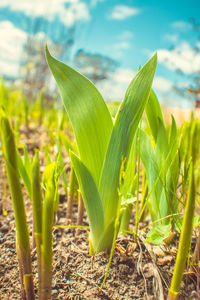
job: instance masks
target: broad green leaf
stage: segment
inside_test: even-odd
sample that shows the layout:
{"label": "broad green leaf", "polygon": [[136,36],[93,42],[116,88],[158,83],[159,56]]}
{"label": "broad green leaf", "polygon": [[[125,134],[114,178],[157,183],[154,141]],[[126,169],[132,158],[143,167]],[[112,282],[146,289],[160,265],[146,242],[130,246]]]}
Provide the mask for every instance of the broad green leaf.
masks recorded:
{"label": "broad green leaf", "polygon": [[76,153],[78,152],[76,145],[73,143],[72,142],[69,138],[67,138],[63,131],[60,131],[59,134],[60,139],[69,157],[70,155],[70,150]]}
{"label": "broad green leaf", "polygon": [[171,224],[156,224],[156,226],[152,227],[152,229],[147,233],[146,237],[145,242],[150,242],[155,245],[160,245],[163,241],[164,240],[170,235],[172,231]]}
{"label": "broad green leaf", "polygon": [[100,175],[104,159],[107,149],[113,125],[111,116],[105,103],[101,95],[93,84],[88,79],[68,66],[53,58],[46,47],[46,56],[48,64],[58,85],[62,99],[72,125],[76,139],[80,157],[81,160],[91,173],[97,184],[99,181]]}
{"label": "broad green leaf", "polygon": [[166,166],[166,179],[167,199],[168,206],[167,210],[166,215],[177,213],[178,206],[177,193],[177,187],[179,175],[180,167],[179,155],[178,150],[171,159],[171,161],[169,161],[168,170]]}
{"label": "broad green leaf", "polygon": [[155,152],[159,166],[161,166],[165,160],[167,156],[169,151],[168,140],[166,129],[163,123],[159,120],[159,130],[158,128],[156,143]]}
{"label": "broad green leaf", "polygon": [[135,133],[143,113],[146,103],[147,103],[156,67],[157,59],[155,54],[137,74],[130,84],[127,90],[123,101],[119,108],[115,121],[108,149],[102,171],[100,183],[100,193],[103,203],[104,210],[106,215],[105,219],[107,224],[116,213],[119,208],[118,198],[119,176],[122,159],[126,157],[128,158],[133,139]]}
{"label": "broad green leaf", "polygon": [[58,144],[58,154],[60,167],[62,170],[61,172],[64,186],[65,186],[66,189],[68,185],[67,173],[66,175],[65,167],[62,154],[61,145],[61,140],[60,133],[59,131]]}
{"label": "broad green leaf", "polygon": [[128,192],[129,194],[132,190],[132,186],[134,181],[135,174],[136,160],[136,152],[137,146],[136,148],[137,138],[137,133],[132,144],[130,154],[127,162],[125,168],[125,172],[123,180],[123,185],[121,193],[122,193],[123,197],[127,198]]}
{"label": "broad green leaf", "polygon": [[[93,177],[89,170],[87,168],[73,152],[71,152],[71,159],[79,184],[84,203],[88,216],[90,225],[91,233],[91,238],[92,244],[95,250],[97,250],[96,248],[99,243],[100,236],[101,236],[104,230],[104,216],[103,209],[98,189]],[[112,239],[111,242],[112,244]]]}
{"label": "broad green leaf", "polygon": [[162,216],[160,216],[160,211],[159,204],[161,196],[162,190],[162,184],[160,178],[159,179],[160,174],[160,170],[155,153],[155,151],[150,140],[150,139],[146,133],[142,130],[140,130],[140,156],[144,166],[146,173],[146,177],[147,179],[149,192],[151,193],[150,200],[148,204],[151,217],[153,221],[158,219]]}
{"label": "broad green leaf", "polygon": [[104,251],[106,249],[110,250],[112,245],[114,234],[116,218],[113,217],[109,223],[107,224],[105,224],[105,228],[102,231],[100,236],[99,234],[98,241],[96,250],[96,254],[97,253]]}
{"label": "broad green leaf", "polygon": [[169,146],[171,153],[171,154],[173,157],[178,148],[178,134],[175,120],[173,116],[172,117],[172,123],[170,129]]}
{"label": "broad green leaf", "polygon": [[163,117],[160,105],[156,96],[153,90],[151,90],[150,94],[149,99],[145,108],[145,110],[148,121],[150,127],[155,141],[156,141],[160,122],[164,123]]}

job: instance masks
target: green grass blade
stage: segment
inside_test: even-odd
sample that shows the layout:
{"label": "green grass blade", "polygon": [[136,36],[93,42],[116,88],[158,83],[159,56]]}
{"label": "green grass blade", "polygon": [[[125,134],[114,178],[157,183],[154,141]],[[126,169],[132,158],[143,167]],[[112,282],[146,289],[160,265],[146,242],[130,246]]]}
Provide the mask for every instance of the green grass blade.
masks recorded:
{"label": "green grass blade", "polygon": [[193,220],[195,208],[195,187],[194,170],[193,163],[191,163],[190,170],[190,174],[189,178],[190,178],[188,194],[186,206],[184,215],[183,224],[181,232],[179,244],[178,251],[176,259],[174,271],[168,296],[167,300],[178,299],[178,295],[180,290],[181,284],[182,279],[186,262],[191,242],[193,225]]}
{"label": "green grass blade", "polygon": [[29,157],[27,146],[25,144],[24,149],[24,163],[25,169],[26,169],[29,176],[30,178],[31,170],[31,164],[32,156]]}
{"label": "green grass blade", "polygon": [[27,224],[26,219],[24,203],[22,192],[19,175],[18,173],[17,158],[16,159],[17,153],[13,133],[8,120],[4,113],[1,110],[1,135],[3,151],[7,169],[7,171],[13,204],[17,233],[18,242],[24,247],[24,251],[27,251],[29,246],[29,237]]}
{"label": "green grass blade", "polygon": [[22,294],[29,299],[34,300],[34,291],[32,277],[31,255],[30,251],[29,232],[26,218],[24,202],[20,181],[18,170],[17,161],[17,152],[15,144],[14,135],[8,120],[4,111],[1,108],[0,113],[0,121],[1,137],[3,152],[5,160],[8,177],[9,184],[14,211],[16,231],[17,238],[16,239],[16,247],[20,270],[20,274],[22,287]]}
{"label": "green grass blade", "polygon": [[63,183],[65,189],[67,189],[68,184],[68,180],[67,175],[65,170],[65,166],[64,164],[62,152],[61,145],[61,140],[60,133],[59,131],[58,142],[58,149],[59,163],[62,170],[61,172]]}
{"label": "green grass blade", "polygon": [[148,121],[150,127],[155,141],[156,141],[159,128],[159,125],[160,121],[163,125],[164,123],[163,117],[160,105],[156,96],[153,90],[151,90],[148,102],[145,108],[145,111]]}
{"label": "green grass blade", "polygon": [[159,128],[157,134],[156,144],[155,151],[155,155],[156,155],[159,166],[161,166],[166,159],[167,155],[168,155],[169,151],[168,139],[166,129],[163,123],[159,120]]}
{"label": "green grass blade", "polygon": [[42,199],[41,186],[40,171],[39,158],[38,151],[37,151],[33,160],[32,167],[32,174],[31,178],[32,180],[31,185],[32,205],[33,205],[34,219],[35,233],[41,234],[42,230]]}
{"label": "green grass blade", "polygon": [[96,252],[99,241],[100,237],[102,234],[104,230],[104,216],[103,209],[98,189],[92,175],[87,168],[74,153],[71,152],[71,160],[78,180],[84,203],[88,216],[90,225],[91,233],[91,238],[92,246]]}
{"label": "green grass blade", "polygon": [[45,169],[43,175],[43,181],[45,188],[45,193],[42,214],[42,237],[41,256],[42,260],[41,261],[42,273],[41,278],[42,276],[41,289],[41,300],[51,299],[52,272],[53,251],[52,246],[53,239],[52,238],[52,231],[54,220],[54,208],[56,193],[56,173],[57,163],[50,163]]}
{"label": "green grass blade", "polygon": [[106,215],[105,219],[107,224],[116,213],[119,207],[118,202],[118,192],[120,169],[122,161],[129,154],[133,139],[135,133],[142,115],[149,96],[150,91],[156,67],[157,59],[155,54],[138,73],[128,87],[124,100],[120,106],[115,121],[108,149],[102,171],[100,183],[100,193],[103,203],[104,210]]}
{"label": "green grass blade", "polygon": [[41,254],[42,234],[42,198],[41,187],[40,168],[38,151],[36,151],[35,156],[33,159],[31,169],[31,189],[32,205],[33,209],[34,225],[34,233],[36,246],[37,256],[38,282],[39,280],[39,295],[41,295],[41,276],[42,278],[41,269]]}
{"label": "green grass blade", "polygon": [[69,157],[70,155],[70,150],[76,153],[78,152],[77,148],[75,143],[74,143],[68,138],[66,136],[63,131],[60,131],[59,133],[59,137],[61,142],[65,149]]}
{"label": "green grass blade", "polygon": [[30,180],[29,175],[27,172],[22,159],[21,156],[17,150],[17,164],[19,172],[20,175],[26,188],[29,198],[31,199],[31,184]]}
{"label": "green grass blade", "polygon": [[162,185],[160,180],[158,177],[160,173],[160,169],[158,163],[155,153],[155,152],[149,137],[143,130],[140,130],[140,155],[146,172],[146,176],[148,184],[148,189],[151,193],[150,201],[149,201],[148,205],[152,220],[156,220],[160,218],[160,214],[159,203],[161,197],[162,189]]}
{"label": "green grass blade", "polygon": [[62,99],[72,125],[74,131],[81,160],[91,173],[97,184],[99,181],[100,175],[105,155],[108,145],[113,125],[111,116],[105,103],[101,95],[93,84],[85,77],[68,66],[60,62],[52,57],[46,48],[46,56],[48,64],[58,85]]}
{"label": "green grass blade", "polygon": [[128,193],[131,193],[132,191],[132,187],[134,180],[136,164],[136,149],[137,149],[136,145],[137,139],[137,135],[136,135],[133,141],[131,148],[129,157],[125,167],[125,172],[123,180],[123,185],[121,191],[122,195],[126,198]]}

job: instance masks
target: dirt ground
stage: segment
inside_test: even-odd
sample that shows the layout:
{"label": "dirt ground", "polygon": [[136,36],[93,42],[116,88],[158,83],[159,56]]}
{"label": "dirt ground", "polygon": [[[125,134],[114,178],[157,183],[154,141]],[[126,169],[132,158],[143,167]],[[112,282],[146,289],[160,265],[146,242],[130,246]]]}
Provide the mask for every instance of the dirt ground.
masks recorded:
{"label": "dirt ground", "polygon": [[[106,271],[109,257],[107,253],[102,253],[95,256],[90,256],[88,246],[88,234],[86,230],[81,230],[65,228],[55,228],[53,232],[54,240],[53,278],[52,285],[52,299],[140,299],[166,299],[167,292],[169,287],[174,265],[175,257],[172,253],[176,251],[176,245],[168,249],[162,246],[153,246],[143,243],[143,237],[139,238],[136,244],[131,235],[118,238],[116,244],[114,253],[111,265],[105,285],[102,289],[100,287]],[[15,231],[13,214],[10,197],[7,204],[9,207],[7,216],[0,215],[0,289],[1,293],[0,299],[5,300],[20,299],[20,289],[18,265],[15,248]],[[181,289],[182,291],[179,299],[198,299],[196,288],[196,279],[194,274],[188,273],[184,278]],[[58,225],[66,225],[66,220],[65,216],[66,208],[66,201],[60,204],[57,222]],[[32,251],[35,290],[37,296],[36,251]],[[28,215],[29,220],[31,220],[31,210],[29,210]],[[26,208],[30,208],[30,203],[28,203]]]}
{"label": "dirt ground", "polygon": [[[113,256],[107,279],[102,289],[101,287],[107,268],[109,257],[108,253],[103,253],[93,256],[89,256],[88,241],[88,234],[87,230],[64,228],[56,227],[53,231],[54,244],[52,292],[52,299],[89,299],[93,300],[98,299],[110,299],[114,300],[131,299],[136,299],[159,300],[166,299],[174,266],[175,259],[178,242],[178,235],[173,244],[168,249],[164,246],[154,246],[144,243],[144,235],[139,237],[136,244],[131,234],[117,239]],[[4,197],[4,175],[2,171],[0,174],[0,300],[7,300],[21,299],[18,265],[15,248],[15,229],[13,212],[9,189],[7,189],[6,200]],[[181,288],[181,293],[179,299],[198,299],[197,284],[197,279],[194,273],[189,270],[184,276]],[[65,194],[61,191],[59,208],[56,219],[56,225],[67,225],[66,218],[67,203]],[[37,289],[38,283],[36,263],[36,250],[32,249],[32,255],[35,290],[37,300]],[[27,217],[31,235],[32,219],[31,204],[29,199],[25,195]],[[74,218],[73,223],[76,223],[77,205],[75,205],[73,214]],[[84,225],[88,225],[86,216],[84,216]],[[31,139],[36,142],[37,137]],[[7,215],[3,212],[7,211]]]}

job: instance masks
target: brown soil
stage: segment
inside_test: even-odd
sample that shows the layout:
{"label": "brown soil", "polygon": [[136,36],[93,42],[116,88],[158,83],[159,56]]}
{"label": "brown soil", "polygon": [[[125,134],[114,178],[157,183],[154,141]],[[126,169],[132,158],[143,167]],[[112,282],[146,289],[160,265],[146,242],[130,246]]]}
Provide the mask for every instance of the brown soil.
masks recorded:
{"label": "brown soil", "polygon": [[[53,247],[54,251],[52,293],[52,299],[123,299],[154,299],[159,300],[166,299],[174,266],[175,254],[178,243],[178,238],[168,250],[163,246],[154,246],[144,243],[142,235],[136,244],[131,234],[117,239],[116,243],[114,253],[106,282],[102,290],[100,287],[107,269],[109,254],[103,253],[93,256],[89,256],[88,243],[88,234],[86,230],[81,230],[65,228],[55,228],[53,232],[54,239],[54,243]],[[1,171],[0,191],[1,195],[0,204],[0,300],[7,300],[21,299],[19,277],[18,265],[15,248],[15,226],[11,200],[8,190],[6,200],[3,200],[3,189],[4,179]],[[196,277],[192,272],[187,272],[182,283],[181,290],[180,299],[198,299]],[[56,220],[56,225],[66,225],[66,199],[64,193],[60,198],[60,205]],[[32,251],[35,292],[37,296],[36,250]],[[31,206],[30,201],[26,198],[26,206],[28,222],[31,230]],[[74,211],[74,223],[76,219],[77,208],[75,204]],[[2,207],[7,210],[7,216],[3,215]],[[84,215],[84,224],[87,224],[87,219]]]}
{"label": "brown soil", "polygon": [[[53,271],[52,294],[52,299],[140,299],[166,299],[167,292],[170,284],[170,280],[173,269],[175,257],[171,255],[172,249],[168,252],[164,247],[146,245],[139,238],[136,244],[131,235],[117,240],[111,265],[105,285],[102,290],[100,287],[104,277],[108,263],[109,255],[104,253],[93,256],[89,255],[88,247],[87,232],[83,230],[77,234],[77,229],[74,230],[66,228],[54,228],[54,256]],[[19,278],[18,265],[15,249],[15,230],[12,210],[8,210],[8,216],[0,215],[0,280],[1,300],[14,299],[21,299]],[[179,299],[198,299],[196,291],[196,279],[193,273],[184,277],[184,281],[182,284],[182,292]],[[60,204],[59,216],[57,224],[62,225],[66,223],[65,212],[65,202]],[[35,290],[37,295],[36,251],[32,251],[35,281]],[[27,215],[31,220],[31,212]],[[9,203],[12,200],[8,199]]]}

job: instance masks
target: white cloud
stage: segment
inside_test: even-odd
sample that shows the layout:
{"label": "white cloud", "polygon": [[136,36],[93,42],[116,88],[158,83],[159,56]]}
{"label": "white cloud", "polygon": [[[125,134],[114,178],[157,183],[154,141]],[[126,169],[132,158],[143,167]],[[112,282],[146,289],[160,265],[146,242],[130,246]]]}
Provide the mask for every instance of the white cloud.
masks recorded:
{"label": "white cloud", "polygon": [[183,31],[187,31],[192,28],[191,24],[187,22],[183,21],[176,21],[172,23],[171,26],[176,29]]}
{"label": "white cloud", "polygon": [[100,2],[104,2],[106,0],[91,0],[91,6],[94,7]]}
{"label": "white cloud", "polygon": [[134,37],[134,33],[128,30],[126,30],[124,31],[116,37],[120,40],[129,40],[133,38]]}
{"label": "white cloud", "polygon": [[44,1],[38,0],[33,1],[31,0],[19,0],[15,1],[11,0],[0,0],[0,7],[8,7],[14,11],[21,11],[28,16],[32,17],[42,17],[51,20],[56,16],[59,16],[61,21],[68,26],[73,26],[76,21],[83,20],[89,20],[90,16],[88,8],[86,4],[80,0],[42,0]]}
{"label": "white cloud", "polygon": [[164,40],[174,43],[176,43],[178,40],[178,35],[176,34],[168,34],[164,35]]}
{"label": "white cloud", "polygon": [[141,12],[140,11],[138,8],[124,5],[116,5],[113,10],[111,14],[111,17],[112,19],[123,20],[127,18],[132,16],[137,15]]}
{"label": "white cloud", "polygon": [[191,46],[188,42],[183,42],[177,46],[174,50],[163,49],[159,49],[157,50],[158,56],[158,61],[168,67],[169,69],[174,70],[180,70],[185,73],[188,74],[192,74],[200,71],[200,54],[195,52]]}
{"label": "white cloud", "polygon": [[0,22],[0,40],[3,41],[0,48],[0,75],[15,76],[17,76],[19,72],[19,64],[22,54],[22,48],[27,38],[27,34],[21,30],[15,27],[14,27],[12,23],[8,21],[2,21],[4,22]]}
{"label": "white cloud", "polygon": [[[24,52],[24,46],[26,45],[28,34],[20,29],[14,26],[11,22],[7,21],[2,21],[0,24],[0,40],[3,41],[0,48],[0,77],[3,76],[9,77],[16,78],[20,76],[21,66],[25,58],[26,61],[26,52]],[[48,45],[50,46],[51,50],[55,51],[53,42],[47,38],[47,36],[42,31],[34,36],[34,41],[38,42],[41,41],[48,41]]]}
{"label": "white cloud", "polygon": [[117,68],[116,70],[108,75],[108,79],[97,82],[96,86],[102,94],[105,100],[108,101],[120,101],[124,98],[126,90],[127,89],[135,74],[132,69]]}
{"label": "white cloud", "polygon": [[14,62],[10,62],[2,60],[0,56],[0,76],[4,76],[13,78],[17,78],[16,77],[19,73],[19,66],[18,64]]}
{"label": "white cloud", "polygon": [[129,49],[131,45],[130,43],[126,41],[123,41],[119,43],[113,45],[115,49],[120,50],[122,50]]}
{"label": "white cloud", "polygon": [[155,91],[165,92],[169,92],[171,89],[173,85],[172,82],[163,77],[157,76],[156,76],[153,81],[153,89],[155,89]]}

